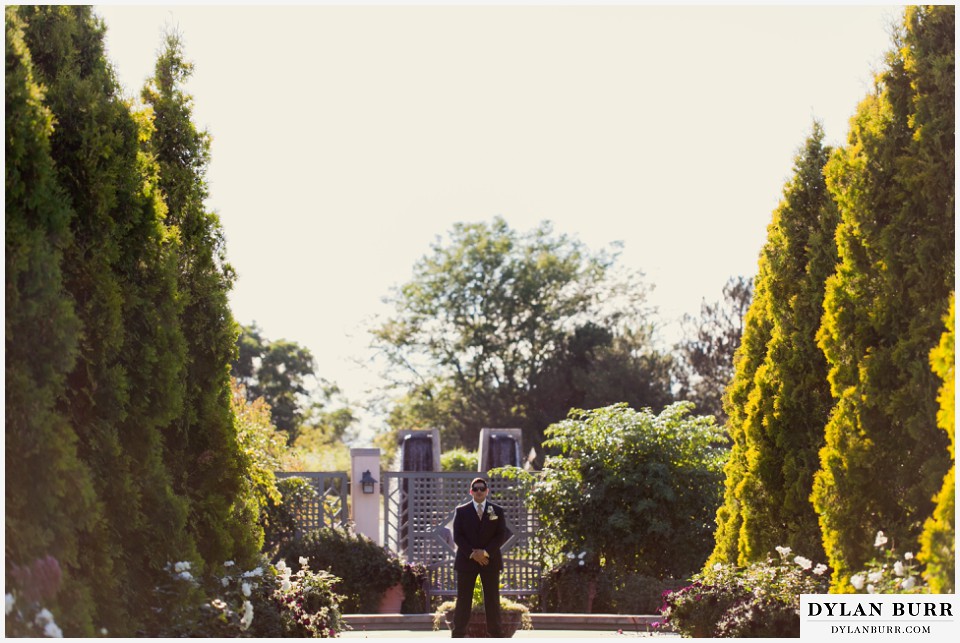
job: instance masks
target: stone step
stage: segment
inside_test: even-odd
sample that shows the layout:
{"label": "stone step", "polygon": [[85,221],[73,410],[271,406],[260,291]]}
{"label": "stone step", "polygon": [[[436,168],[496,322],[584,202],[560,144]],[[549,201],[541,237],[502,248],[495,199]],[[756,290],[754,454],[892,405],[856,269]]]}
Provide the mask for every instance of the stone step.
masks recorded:
{"label": "stone step", "polygon": [[[650,630],[653,624],[661,620],[660,615],[579,614],[575,613],[531,613],[531,619],[534,630],[581,630],[596,631],[605,630],[633,632]],[[390,630],[428,631],[433,629],[433,613],[425,614],[360,614],[344,615],[344,621],[355,630],[377,631]]]}

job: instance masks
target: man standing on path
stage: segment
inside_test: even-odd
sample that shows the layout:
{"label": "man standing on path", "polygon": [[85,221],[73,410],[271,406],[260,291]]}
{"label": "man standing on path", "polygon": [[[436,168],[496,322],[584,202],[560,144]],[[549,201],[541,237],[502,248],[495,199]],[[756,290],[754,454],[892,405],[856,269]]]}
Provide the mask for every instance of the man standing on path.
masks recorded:
{"label": "man standing on path", "polygon": [[478,574],[482,585],[488,635],[495,638],[502,637],[499,594],[499,580],[502,563],[500,548],[508,536],[502,508],[487,501],[488,486],[485,479],[477,477],[471,483],[471,501],[457,507],[453,525],[454,540],[457,546],[455,565],[458,591],[452,633],[453,638],[464,637],[471,616],[473,591]]}

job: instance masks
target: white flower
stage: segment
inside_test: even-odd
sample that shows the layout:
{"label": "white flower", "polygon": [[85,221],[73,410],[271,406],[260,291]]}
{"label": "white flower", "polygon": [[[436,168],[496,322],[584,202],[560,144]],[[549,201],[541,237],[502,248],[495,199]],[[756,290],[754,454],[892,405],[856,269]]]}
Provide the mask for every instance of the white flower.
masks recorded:
{"label": "white flower", "polygon": [[713,566],[713,568],[716,572],[717,571],[721,570],[723,567],[722,563],[718,562]]}
{"label": "white flower", "polygon": [[211,603],[212,606],[218,609],[223,610],[227,605],[222,599],[216,598],[218,599],[214,599]]}
{"label": "white flower", "polygon": [[867,587],[867,591],[869,594],[873,594],[877,592],[873,584],[868,584]]}
{"label": "white flower", "polygon": [[179,573],[190,570],[191,566],[190,562],[183,561],[175,563],[174,568],[175,572]]}
{"label": "white flower", "polygon": [[231,567],[235,565],[235,562],[231,560],[229,561],[225,561],[224,563],[224,567]]}
{"label": "white flower", "polygon": [[896,561],[894,564],[894,573],[898,576],[904,576],[904,567],[901,561]]}
{"label": "white flower", "polygon": [[249,583],[243,582],[241,588],[242,592],[245,597],[249,597],[251,594],[251,586]]}
{"label": "white flower", "polygon": [[814,568],[813,573],[817,575],[821,575],[827,571],[828,567],[825,565],[821,563],[822,564],[819,564]]}
{"label": "white flower", "polygon": [[888,542],[888,538],[884,535],[883,531],[878,531],[876,537],[874,545],[876,547],[881,547]]}
{"label": "white flower", "polygon": [[308,557],[304,557],[302,556],[300,557],[299,558],[299,563],[302,567],[303,566],[307,565],[309,560]]}
{"label": "white flower", "polygon": [[805,570],[809,570],[812,566],[812,562],[810,559],[800,556],[794,557],[794,562],[798,565]]}
{"label": "white flower", "polygon": [[[242,575],[243,577],[248,578],[256,576],[260,576],[264,573],[261,567],[258,567],[253,570],[245,572]],[[284,565],[285,568],[285,562]],[[278,567],[279,570],[279,564]]]}
{"label": "white flower", "polygon": [[583,566],[585,565],[585,561],[580,559],[578,564],[579,566]]}
{"label": "white flower", "polygon": [[907,578],[902,581],[901,586],[904,589],[911,589],[916,584],[915,578],[911,576]]}
{"label": "white flower", "polygon": [[914,558],[914,554],[911,552],[906,552],[904,555],[905,560],[911,560]]}
{"label": "white flower", "polygon": [[567,558],[569,559],[573,559],[577,556],[571,552],[568,552],[567,554]]}
{"label": "white flower", "polygon": [[7,592],[5,599],[5,613],[9,615],[14,606],[15,602],[15,597],[11,594]]}
{"label": "white flower", "polygon": [[35,623],[41,626],[54,621],[54,618],[52,614],[47,608],[43,608],[35,617]]}
{"label": "white flower", "polygon": [[222,586],[224,587],[228,587],[230,579],[227,577],[225,577],[221,579]]}
{"label": "white flower", "polygon": [[865,578],[862,572],[854,575],[850,577],[850,582],[853,587],[858,590],[862,589],[864,584]]}
{"label": "white flower", "polygon": [[284,559],[280,559],[276,565],[277,570],[282,572],[282,571],[287,569],[287,565]]}
{"label": "white flower", "polygon": [[51,638],[63,638],[63,634],[61,629],[51,620],[44,628],[44,636]]}
{"label": "white flower", "polygon": [[290,590],[292,586],[290,581],[288,580],[290,579],[283,579],[281,583],[280,589],[285,592]]}
{"label": "white flower", "polygon": [[192,581],[194,579],[189,571],[182,571],[179,575],[180,579],[188,581]]}
{"label": "white flower", "polygon": [[581,552],[578,556],[578,558],[583,559],[586,555],[587,552],[585,551],[583,552]]}
{"label": "white flower", "polygon": [[867,578],[869,582],[874,583],[881,581],[883,577],[883,571],[876,571],[868,574]]}
{"label": "white flower", "polygon": [[777,546],[775,549],[780,554],[783,559],[786,559],[792,551],[790,547]]}
{"label": "white flower", "polygon": [[108,631],[105,627],[100,630],[101,635],[106,636],[108,635]]}
{"label": "white flower", "polygon": [[241,629],[245,630],[249,628],[252,623],[253,617],[253,607],[250,601],[244,601],[244,613],[240,620]]}

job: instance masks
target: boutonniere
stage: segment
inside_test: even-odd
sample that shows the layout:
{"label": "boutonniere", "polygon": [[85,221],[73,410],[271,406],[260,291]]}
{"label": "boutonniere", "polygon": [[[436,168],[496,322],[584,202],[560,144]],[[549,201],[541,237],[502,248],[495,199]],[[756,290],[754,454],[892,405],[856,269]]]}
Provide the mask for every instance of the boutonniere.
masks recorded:
{"label": "boutonniere", "polygon": [[487,509],[488,518],[491,520],[498,520],[499,518],[494,511],[492,507],[493,506],[488,506]]}

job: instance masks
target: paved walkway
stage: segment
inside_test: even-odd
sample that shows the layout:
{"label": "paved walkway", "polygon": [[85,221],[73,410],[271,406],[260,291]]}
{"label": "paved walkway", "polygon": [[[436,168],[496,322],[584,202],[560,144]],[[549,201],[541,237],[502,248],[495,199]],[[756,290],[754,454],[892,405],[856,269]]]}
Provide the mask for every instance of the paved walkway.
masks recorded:
{"label": "paved walkway", "polygon": [[[514,635],[514,639],[535,639],[572,638],[586,640],[626,638],[655,638],[679,638],[678,634],[668,633],[626,632],[620,633],[613,631],[559,630],[520,630]],[[341,638],[384,638],[388,639],[407,638],[450,639],[450,630],[438,631],[384,630],[382,631],[347,631],[341,634]]]}
{"label": "paved walkway", "polygon": [[[652,615],[574,614],[537,614],[531,614],[534,630],[518,630],[512,638],[566,638],[589,639],[673,637],[678,638],[677,634],[646,631],[660,618]],[[388,639],[405,638],[451,638],[449,628],[433,631],[433,614],[378,614],[374,615],[345,615],[345,620],[354,629],[345,631],[341,636],[345,638],[384,638]]]}

